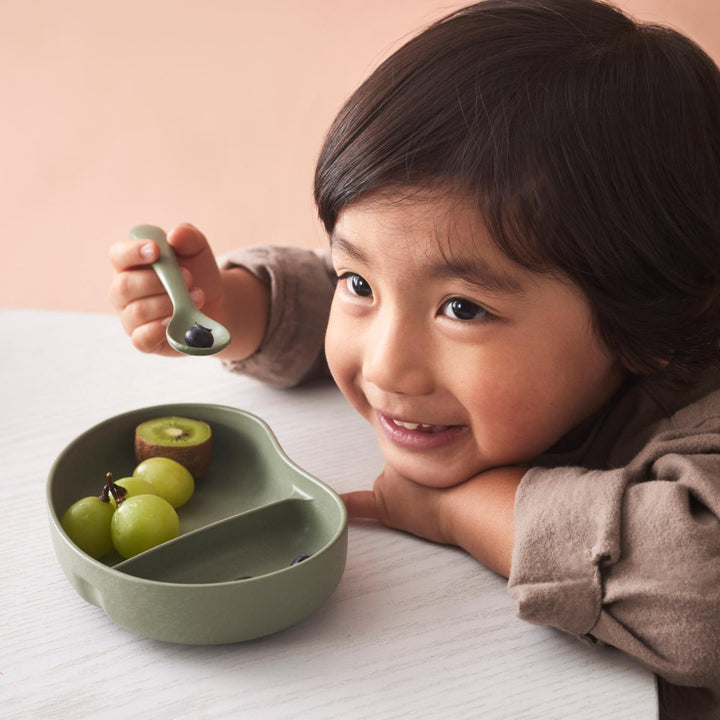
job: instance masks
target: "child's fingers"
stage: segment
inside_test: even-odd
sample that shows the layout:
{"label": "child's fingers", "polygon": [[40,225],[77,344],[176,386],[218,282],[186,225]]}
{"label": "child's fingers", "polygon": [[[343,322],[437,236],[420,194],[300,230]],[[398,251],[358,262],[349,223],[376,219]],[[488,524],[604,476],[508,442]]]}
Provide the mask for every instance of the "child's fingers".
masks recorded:
{"label": "child's fingers", "polygon": [[139,350],[144,353],[148,353],[164,355],[173,355],[178,354],[168,345],[166,337],[166,324],[162,321],[156,321],[144,324],[134,329],[130,335],[133,345]]}
{"label": "child's fingers", "polygon": [[123,326],[127,333],[131,335],[138,327],[168,318],[172,315],[173,309],[171,299],[165,294],[151,296],[128,304],[120,311],[120,318]]}
{"label": "child's fingers", "polygon": [[[159,248],[155,242],[149,239],[128,239],[114,243],[109,250],[109,258],[112,265],[118,273],[128,270],[139,268],[149,265],[159,258]],[[203,234],[191,225],[176,226],[168,235],[168,241],[178,257],[191,258],[206,252],[212,257],[212,252]]]}
{"label": "child's fingers", "polygon": [[173,228],[167,235],[168,242],[178,256],[187,258],[195,256],[210,249],[207,241],[204,235],[196,228],[189,224],[182,224]]}
{"label": "child's fingers", "polygon": [[163,288],[161,281],[152,269],[142,270],[123,271],[114,275],[111,281],[109,295],[110,302],[116,310],[121,311],[129,304],[144,297],[162,294]]}
{"label": "child's fingers", "polygon": [[[119,311],[121,322],[126,332],[131,336],[140,327],[154,322],[167,321],[173,313],[172,303],[168,295],[163,293],[143,298],[129,303]],[[203,292],[195,288],[190,294],[191,298],[197,307],[201,307],[203,302]]]}
{"label": "child's fingers", "polygon": [[110,247],[109,254],[110,261],[116,271],[120,272],[125,270],[150,264],[159,258],[159,248],[152,240],[133,240],[135,239],[116,242]]}
{"label": "child's fingers", "polygon": [[217,261],[213,252],[205,237],[201,232],[191,225],[184,224],[173,228],[168,235],[168,240],[181,264],[189,269],[192,273],[194,284],[203,288],[206,294],[206,298],[211,305],[221,306],[223,301],[222,285]]}
{"label": "child's fingers", "polygon": [[372,491],[355,491],[342,494],[341,497],[345,505],[350,518],[380,519],[377,506],[375,493]]}
{"label": "child's fingers", "polygon": [[[128,304],[147,297],[164,294],[165,290],[157,274],[152,269],[142,270],[122,271],[116,274],[111,281],[109,296],[110,301],[114,308],[119,311],[123,310]],[[190,288],[192,283],[192,274],[186,269],[181,267],[181,273],[185,281],[186,287]]]}

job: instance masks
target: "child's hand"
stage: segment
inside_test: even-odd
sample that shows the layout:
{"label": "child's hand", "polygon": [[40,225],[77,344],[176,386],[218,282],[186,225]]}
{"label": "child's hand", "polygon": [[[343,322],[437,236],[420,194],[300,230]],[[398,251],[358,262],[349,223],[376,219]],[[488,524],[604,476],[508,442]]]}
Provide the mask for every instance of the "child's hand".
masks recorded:
{"label": "child's hand", "polygon": [[347,493],[342,496],[350,517],[375,519],[391,527],[405,531],[438,543],[457,545],[465,549],[487,566],[506,577],[509,576],[513,543],[513,510],[515,493],[526,469],[518,467],[502,467],[488,470],[459,485],[447,488],[437,488],[421,485],[400,475],[387,465],[375,482],[373,490]]}
{"label": "child's hand", "polygon": [[[114,243],[110,250],[110,260],[116,272],[110,290],[110,301],[120,317],[122,324],[136,348],[144,352],[168,355],[176,355],[165,339],[165,329],[172,312],[172,304],[151,264],[159,257],[159,247],[150,240],[128,240]],[[212,317],[216,317],[220,307],[217,289],[220,285],[219,271],[213,254],[204,236],[192,226],[182,225],[173,229],[168,235],[168,242],[172,246],[194,303]],[[215,308],[208,301],[207,287],[211,289],[209,295],[214,301]]]}
{"label": "child's hand", "polygon": [[345,504],[350,518],[375,519],[390,527],[403,530],[435,542],[445,544],[454,544],[451,535],[441,521],[441,496],[446,490],[421,485],[399,474],[391,466],[387,466],[377,478],[372,491],[357,491],[343,494],[342,498]]}
{"label": "child's hand", "polygon": [[[247,271],[237,268],[225,271],[220,270],[211,248],[203,234],[191,225],[179,225],[169,232],[167,238],[177,257],[185,281],[195,305],[205,313],[225,326],[231,333],[231,346],[218,355],[228,359],[244,359],[256,350],[263,337],[268,309],[268,292],[264,285]],[[165,331],[172,312],[172,303],[151,265],[159,257],[159,247],[150,240],[128,240],[114,243],[110,250],[110,260],[116,272],[110,290],[110,300],[135,347],[144,352],[171,356],[179,356],[167,343]],[[232,311],[236,308],[242,310],[242,318]]]}

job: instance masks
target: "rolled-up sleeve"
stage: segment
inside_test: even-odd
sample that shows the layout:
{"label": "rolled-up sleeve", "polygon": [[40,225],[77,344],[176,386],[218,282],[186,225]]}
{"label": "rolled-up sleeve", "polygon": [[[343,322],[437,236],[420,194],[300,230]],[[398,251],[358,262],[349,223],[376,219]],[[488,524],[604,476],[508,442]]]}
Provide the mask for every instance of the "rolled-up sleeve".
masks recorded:
{"label": "rolled-up sleeve", "polygon": [[605,642],[629,654],[673,684],[720,689],[720,428],[715,420],[689,434],[673,428],[655,439],[625,468],[602,471],[574,467],[530,469],[522,480],[515,501],[515,542],[508,590],[516,602],[518,615],[529,622],[557,627],[592,642]]}
{"label": "rolled-up sleeve", "polygon": [[[220,268],[244,267],[268,286],[270,293],[270,308],[265,335],[258,351],[248,359],[241,361],[222,361],[227,370],[244,374],[276,387],[290,387],[320,377],[329,376],[324,354],[324,339],[335,282],[327,253],[300,248],[258,245],[228,253],[220,258]],[[242,313],[243,309],[238,307],[237,312]]]}
{"label": "rolled-up sleeve", "polygon": [[547,469],[533,468],[527,472],[518,489],[514,513],[515,535],[509,590],[516,602],[520,617],[530,622],[558,627],[577,635],[588,634],[598,621],[603,601],[603,584],[602,569],[619,558],[621,502],[624,491],[623,471],[601,472],[570,468]]}

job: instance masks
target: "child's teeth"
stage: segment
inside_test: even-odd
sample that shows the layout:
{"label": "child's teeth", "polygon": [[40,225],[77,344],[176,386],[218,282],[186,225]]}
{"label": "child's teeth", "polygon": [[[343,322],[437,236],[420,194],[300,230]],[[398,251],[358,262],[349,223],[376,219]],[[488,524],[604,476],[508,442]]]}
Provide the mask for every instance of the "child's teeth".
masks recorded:
{"label": "child's teeth", "polygon": [[419,427],[420,427],[420,423],[416,423],[404,422],[397,420],[393,420],[394,423],[399,426],[406,428],[406,429],[415,430]]}
{"label": "child's teeth", "polygon": [[420,423],[406,422],[393,419],[393,423],[397,426],[412,430],[419,430],[423,432],[440,432],[445,430],[449,426],[436,425],[432,425]]}

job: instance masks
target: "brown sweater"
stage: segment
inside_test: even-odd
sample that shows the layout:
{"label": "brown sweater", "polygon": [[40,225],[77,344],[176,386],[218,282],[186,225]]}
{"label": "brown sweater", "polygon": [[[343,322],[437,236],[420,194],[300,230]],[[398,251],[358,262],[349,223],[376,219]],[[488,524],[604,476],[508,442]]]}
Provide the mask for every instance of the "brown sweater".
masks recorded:
{"label": "brown sweater", "polygon": [[[720,372],[711,372],[689,390],[669,392],[642,380],[628,382],[605,409],[575,433],[575,445],[542,454],[523,478],[517,493],[514,512],[514,548],[508,588],[521,619],[566,631],[591,644],[609,644],[632,656],[658,674],[662,718],[690,718],[720,720]],[[222,264],[245,266],[270,285],[272,306],[266,336],[258,353],[244,363],[227,363],[228,368],[277,386],[290,386],[327,373],[323,352],[323,340],[335,279],[327,254],[299,249],[258,246],[227,255]]]}

